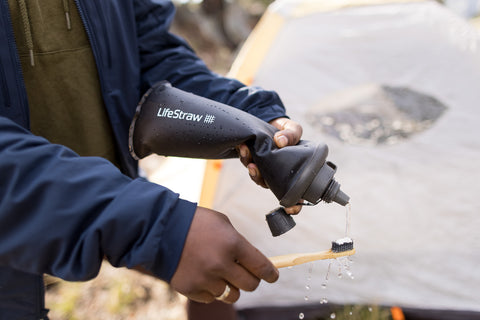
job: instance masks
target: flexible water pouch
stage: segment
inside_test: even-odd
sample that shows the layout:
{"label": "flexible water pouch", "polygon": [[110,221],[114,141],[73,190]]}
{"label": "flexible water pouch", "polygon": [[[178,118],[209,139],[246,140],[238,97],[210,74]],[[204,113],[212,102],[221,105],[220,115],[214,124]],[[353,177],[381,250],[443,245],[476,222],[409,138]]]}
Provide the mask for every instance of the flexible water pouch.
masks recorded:
{"label": "flexible water pouch", "polygon": [[277,149],[273,137],[277,129],[264,121],[248,113],[230,106],[189,93],[173,87],[167,82],[160,82],[151,88],[141,99],[130,127],[129,136],[130,153],[137,160],[154,153],[159,155],[207,159],[222,159],[238,157],[236,147],[244,142],[248,146],[253,159],[266,183],[277,198],[282,206],[288,207],[301,203],[305,200],[315,205],[322,200],[326,202],[336,202],[345,206],[350,198],[340,190],[340,186],[333,177],[336,171],[336,166],[326,160],[329,148],[324,144],[302,140],[296,145]]}

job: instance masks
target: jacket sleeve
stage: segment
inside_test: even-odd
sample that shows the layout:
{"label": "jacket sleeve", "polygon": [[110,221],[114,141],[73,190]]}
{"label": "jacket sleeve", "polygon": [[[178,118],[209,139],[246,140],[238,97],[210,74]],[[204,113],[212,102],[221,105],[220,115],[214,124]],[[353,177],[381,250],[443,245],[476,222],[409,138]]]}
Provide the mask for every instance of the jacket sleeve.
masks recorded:
{"label": "jacket sleeve", "polygon": [[277,93],[261,89],[257,87],[248,87],[236,80],[220,76],[209,70],[204,63],[184,40],[170,33],[169,28],[175,12],[175,8],[171,1],[165,0],[136,0],[136,9],[137,32],[140,54],[140,62],[142,70],[142,91],[144,92],[155,83],[161,80],[167,80],[174,86],[180,89],[236,107],[255,115],[265,121],[269,121],[279,117],[286,116],[284,107]]}
{"label": "jacket sleeve", "polygon": [[0,117],[0,265],[6,265],[19,270],[36,274],[47,273],[68,280],[85,280],[97,276],[103,257],[107,258],[112,265],[119,267],[142,266],[163,280],[169,281],[176,269],[196,205],[190,202],[179,199],[178,195],[165,188],[142,179],[133,180],[125,176],[106,160],[95,157],[80,157],[68,148],[50,143],[45,139],[33,135],[7,118]]}

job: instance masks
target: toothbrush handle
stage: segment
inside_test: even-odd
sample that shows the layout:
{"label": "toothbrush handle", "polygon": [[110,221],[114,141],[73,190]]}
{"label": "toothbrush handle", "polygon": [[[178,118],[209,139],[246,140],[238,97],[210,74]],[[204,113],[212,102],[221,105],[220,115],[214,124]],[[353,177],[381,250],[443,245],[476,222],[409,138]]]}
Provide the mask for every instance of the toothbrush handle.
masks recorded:
{"label": "toothbrush handle", "polygon": [[281,268],[293,266],[319,260],[333,259],[345,256],[353,255],[355,253],[355,249],[341,252],[333,252],[330,250],[318,252],[308,253],[297,253],[278,256],[271,257],[269,258],[276,268]]}

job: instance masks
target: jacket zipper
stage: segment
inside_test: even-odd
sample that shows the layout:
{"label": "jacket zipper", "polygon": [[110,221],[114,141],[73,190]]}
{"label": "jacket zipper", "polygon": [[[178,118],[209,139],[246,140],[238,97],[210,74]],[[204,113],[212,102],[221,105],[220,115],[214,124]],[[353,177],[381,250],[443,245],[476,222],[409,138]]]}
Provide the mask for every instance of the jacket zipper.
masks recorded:
{"label": "jacket zipper", "polygon": [[89,40],[94,57],[96,63],[98,76],[99,76],[100,84],[102,88],[102,91],[106,89],[105,84],[103,70],[103,66],[101,58],[98,52],[98,47],[96,44],[96,39],[93,34],[90,28],[90,23],[80,0],[74,0],[76,5],[86,33]]}
{"label": "jacket zipper", "polygon": [[107,23],[105,14],[104,1],[94,1],[97,11],[101,17],[100,22],[102,25],[102,33],[104,40],[107,44],[106,48],[107,54],[107,65],[109,69],[111,68],[112,64],[112,60],[110,44],[107,29]]}
{"label": "jacket zipper", "polygon": [[0,60],[0,81],[2,85],[2,94],[4,102],[4,106],[8,108],[11,107],[11,101],[7,85],[6,86],[7,81],[4,69],[2,64]]}
{"label": "jacket zipper", "polygon": [[[11,62],[15,65],[17,72],[14,81],[16,89],[16,93],[18,93],[19,105],[22,118],[22,122],[28,130],[30,125],[29,121],[28,100],[26,90],[24,86],[24,82],[23,69],[22,71],[20,60],[16,46],[10,14],[9,7],[7,0],[0,0],[1,2],[2,9],[0,13],[3,15],[3,25],[5,29],[8,44],[9,56],[13,58]],[[7,107],[12,107],[12,98],[9,92],[7,84],[7,76],[0,60],[2,87],[4,94],[5,103]]]}
{"label": "jacket zipper", "polygon": [[[86,13],[86,9],[82,5],[82,0],[74,0],[76,5],[86,33],[89,41],[96,65],[98,77],[100,84],[102,96],[105,103],[105,107],[107,107],[107,98],[109,94],[110,89],[107,82],[105,80],[105,75],[103,71],[104,66],[102,58],[99,52],[99,48],[96,42],[98,38],[92,33],[91,26],[88,15]],[[100,19],[102,26],[102,31],[106,42],[107,39],[106,34],[106,27],[105,23],[104,10],[98,6],[96,1],[94,1],[97,10],[101,15]],[[121,168],[122,166],[124,172],[129,172],[129,168],[128,161],[125,161],[123,157],[119,157]],[[108,44],[107,47],[107,68],[111,66],[112,57],[111,56],[111,50]],[[114,129],[113,133],[115,140],[119,145],[117,134]],[[110,117],[108,107],[107,109],[107,113]],[[135,173],[134,173],[128,175],[132,175],[135,176]]]}
{"label": "jacket zipper", "polygon": [[[6,108],[7,107],[11,107],[11,99],[9,93],[7,84],[7,80],[5,72],[2,61],[0,59],[0,78],[3,100]],[[5,30],[6,32],[7,28],[6,24],[4,21],[5,20],[9,21],[7,12],[5,12],[3,21],[2,22],[4,24]],[[10,47],[10,41],[8,38],[8,44]],[[4,6],[5,2],[3,2]]]}

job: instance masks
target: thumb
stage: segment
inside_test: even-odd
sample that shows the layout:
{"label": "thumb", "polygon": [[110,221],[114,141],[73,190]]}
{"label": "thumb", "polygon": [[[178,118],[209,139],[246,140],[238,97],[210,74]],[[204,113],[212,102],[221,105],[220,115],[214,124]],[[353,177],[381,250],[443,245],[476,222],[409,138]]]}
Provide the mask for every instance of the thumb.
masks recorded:
{"label": "thumb", "polygon": [[280,148],[290,145],[296,145],[300,140],[303,130],[300,124],[287,118],[278,118],[271,121],[270,124],[271,124],[280,130],[276,132],[274,136],[274,140],[277,146]]}

